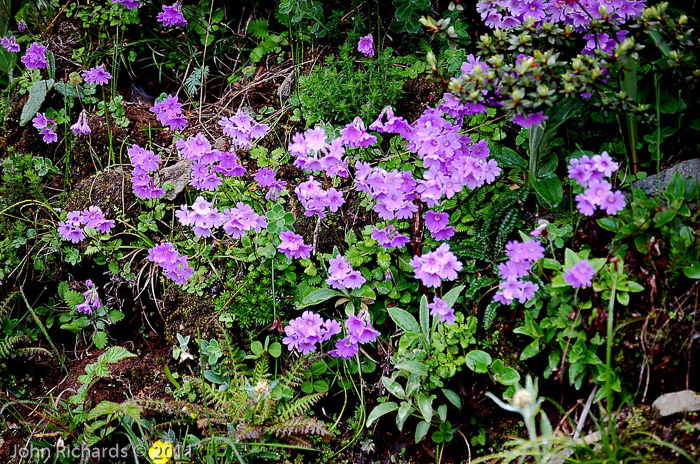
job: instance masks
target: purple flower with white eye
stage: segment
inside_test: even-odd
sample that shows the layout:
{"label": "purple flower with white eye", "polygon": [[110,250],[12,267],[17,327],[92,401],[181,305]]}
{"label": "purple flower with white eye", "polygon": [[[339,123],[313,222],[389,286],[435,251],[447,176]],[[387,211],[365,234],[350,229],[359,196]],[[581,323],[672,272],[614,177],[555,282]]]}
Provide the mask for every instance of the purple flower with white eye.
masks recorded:
{"label": "purple flower with white eye", "polygon": [[358,343],[354,337],[350,336],[346,336],[345,338],[339,339],[337,340],[335,349],[330,351],[329,353],[331,356],[341,358],[346,360],[355,357],[359,352],[359,347]]}
{"label": "purple flower with white eye", "polygon": [[361,37],[358,43],[358,48],[357,46],[358,51],[367,57],[373,57],[374,55],[373,42],[373,38],[371,34]]}
{"label": "purple flower with white eye", "polygon": [[262,168],[255,174],[254,178],[260,187],[269,187],[273,185],[276,181],[275,177],[275,173],[273,170],[266,168]]}
{"label": "purple flower with white eye", "polygon": [[366,148],[373,145],[377,142],[376,136],[369,134],[366,130],[365,125],[361,118],[358,115],[353,121],[345,126],[340,132],[343,144],[352,147],[361,147]]}
{"label": "purple flower with white eye", "polygon": [[25,21],[26,20],[20,19],[18,22],[18,29],[21,33],[21,31],[25,31],[27,29],[27,25]]}
{"label": "purple flower with white eye", "polygon": [[593,181],[589,183],[589,188],[584,191],[584,194],[590,203],[597,206],[601,206],[606,197],[611,193],[611,183],[604,181]]}
{"label": "purple flower with white eye", "polygon": [[30,45],[25,54],[20,60],[25,64],[27,68],[32,69],[39,69],[48,67],[48,60],[46,57],[46,53],[47,49],[45,45],[39,44],[35,42]]}
{"label": "purple flower with white eye", "polygon": [[613,191],[608,194],[604,199],[600,207],[605,210],[606,213],[611,215],[616,214],[620,211],[626,207],[626,201],[624,195],[619,191]]}
{"label": "purple flower with white eye", "polygon": [[101,65],[82,72],[82,75],[86,83],[90,84],[99,85],[103,85],[107,83],[112,78],[111,74],[107,72],[104,65]]}
{"label": "purple flower with white eye", "polygon": [[150,109],[151,112],[156,114],[157,119],[164,125],[168,125],[171,130],[179,130],[185,128],[187,125],[187,120],[182,115],[182,104],[178,102],[177,96],[173,94],[174,95],[167,95],[161,102],[157,102]]}
{"label": "purple flower with white eye", "polygon": [[10,53],[17,53],[20,51],[20,47],[15,36],[11,36],[9,37],[4,37],[0,40],[0,44]]}
{"label": "purple flower with white eye", "polygon": [[42,113],[37,113],[35,117],[32,121],[35,128],[40,130],[46,128],[49,124],[53,124],[55,121],[49,119]]}
{"label": "purple flower with white eye", "polygon": [[446,212],[440,213],[433,211],[427,211],[424,217],[426,225],[434,239],[440,241],[449,239],[454,235],[455,229],[453,226],[449,226],[449,218]]}
{"label": "purple flower with white eye", "polygon": [[306,245],[303,241],[303,237],[291,231],[286,231],[279,234],[281,241],[277,248],[280,252],[284,253],[288,258],[302,259],[306,259],[310,257],[310,253],[312,249],[312,245]]}
{"label": "purple flower with white eye", "polygon": [[595,274],[595,271],[590,264],[588,260],[583,259],[571,268],[566,270],[563,275],[564,281],[573,288],[592,287],[592,279]]}
{"label": "purple flower with white eye", "polygon": [[436,317],[440,316],[440,322],[450,325],[456,321],[456,316],[453,308],[449,307],[446,301],[438,297],[436,297],[433,302],[428,304],[428,308],[431,309],[430,316]]}
{"label": "purple flower with white eye", "polygon": [[182,27],[187,26],[188,23],[181,11],[181,2],[177,1],[174,5],[170,6],[163,5],[162,7],[163,11],[157,15],[157,20],[162,23],[164,27],[171,26]]}
{"label": "purple flower with white eye", "polygon": [[436,287],[440,286],[443,280],[455,280],[457,277],[457,272],[461,270],[463,266],[461,262],[457,260],[456,256],[451,252],[448,244],[443,243],[437,249],[422,256],[414,256],[409,263],[414,267],[415,278],[421,280],[426,287]]}

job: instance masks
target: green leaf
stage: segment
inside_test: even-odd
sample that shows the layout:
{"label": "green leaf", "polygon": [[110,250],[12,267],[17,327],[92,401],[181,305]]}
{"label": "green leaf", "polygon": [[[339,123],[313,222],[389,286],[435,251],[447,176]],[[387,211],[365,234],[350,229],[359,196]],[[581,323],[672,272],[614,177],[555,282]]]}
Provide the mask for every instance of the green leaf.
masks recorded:
{"label": "green leaf", "polygon": [[467,354],[465,358],[466,364],[472,371],[479,373],[486,373],[488,370],[488,366],[493,362],[489,354],[481,350],[473,350]]}
{"label": "green leaf", "polygon": [[322,288],[313,291],[303,299],[301,307],[319,304],[319,303],[327,301],[331,298],[339,296],[344,296],[340,292],[326,288]]}
{"label": "green leaf", "polygon": [[423,439],[427,434],[430,428],[431,423],[424,421],[422,421],[417,424],[415,434],[415,442],[418,443],[423,440]]}
{"label": "green leaf", "polygon": [[76,291],[72,290],[65,290],[63,293],[63,298],[67,305],[74,309],[76,306],[85,302],[85,299],[82,294]]}
{"label": "green leaf", "polygon": [[420,376],[425,376],[428,374],[428,370],[426,366],[418,362],[414,361],[403,361],[405,362],[396,363],[395,368],[399,370],[403,370]]}
{"label": "green leaf", "polygon": [[550,258],[545,258],[542,262],[542,266],[546,269],[557,270],[561,270],[561,263],[557,260]]}
{"label": "green leaf", "polygon": [[107,334],[103,331],[98,331],[93,334],[92,340],[95,345],[96,349],[102,349],[106,346],[108,342],[108,338]]}
{"label": "green leaf", "polygon": [[369,427],[379,418],[382,416],[397,410],[400,407],[394,402],[387,402],[379,405],[371,411],[367,418],[366,426]]}
{"label": "green leaf", "polygon": [[563,189],[561,181],[556,175],[548,174],[532,179],[532,185],[541,200],[543,206],[550,210],[556,208],[563,199]]}
{"label": "green leaf", "polygon": [[250,348],[253,355],[257,357],[261,355],[264,351],[262,343],[259,341],[253,341],[251,344]]}
{"label": "green leaf", "polygon": [[48,91],[53,87],[54,81],[51,79],[37,81],[33,84],[29,92],[29,97],[23,108],[20,119],[20,125],[24,125],[32,119],[40,109],[44,101]]}
{"label": "green leaf", "polygon": [[270,355],[274,358],[278,358],[281,354],[282,350],[281,345],[279,342],[275,342],[270,345],[268,350]]}
{"label": "green leaf", "polygon": [[445,396],[457,409],[461,410],[461,398],[453,391],[449,389],[443,387],[442,391]]}
{"label": "green leaf", "polygon": [[524,169],[528,169],[528,162],[512,149],[499,145],[489,145],[489,156],[497,161],[500,167],[518,167]]}
{"label": "green leaf", "polygon": [[403,401],[398,411],[396,419],[397,427],[401,432],[406,420],[409,416],[415,409],[409,401]]}
{"label": "green leaf", "polygon": [[465,287],[463,284],[459,286],[454,288],[447,292],[442,299],[447,302],[449,307],[454,307],[457,299]]}
{"label": "green leaf", "polygon": [[313,387],[316,392],[327,392],[329,388],[329,386],[327,382],[323,380],[318,380],[314,382]]}
{"label": "green leaf", "polygon": [[433,401],[436,397],[435,395],[427,396],[420,391],[416,396],[419,409],[423,417],[426,422],[431,422],[433,414],[433,410],[432,405]]}
{"label": "green leaf", "polygon": [[58,294],[61,299],[65,300],[65,293],[69,288],[68,283],[64,281],[63,281],[59,283],[58,288]]}
{"label": "green leaf", "polygon": [[366,283],[359,288],[352,291],[351,294],[352,296],[360,298],[368,298],[374,300],[376,299],[376,294]]}
{"label": "green leaf", "polygon": [[403,330],[408,333],[421,334],[421,329],[419,325],[411,314],[404,310],[397,307],[391,307],[386,309],[390,316],[397,326]]}
{"label": "green leaf", "polygon": [[116,347],[112,347],[107,351],[99,356],[97,362],[101,362],[108,363],[112,364],[120,361],[120,360],[136,356],[124,348],[119,346],[114,346]]}
{"label": "green leaf", "polygon": [[388,391],[393,395],[401,399],[405,399],[406,395],[404,390],[402,386],[394,379],[386,377],[382,377],[382,382]]}
{"label": "green leaf", "polygon": [[424,337],[425,337],[428,344],[430,343],[430,333],[429,312],[427,299],[425,295],[423,295],[420,302],[419,316],[420,320],[420,326]]}
{"label": "green leaf", "polygon": [[621,221],[613,217],[609,216],[596,220],[601,228],[614,232],[618,231],[621,225]]}
{"label": "green leaf", "polygon": [[248,34],[254,37],[259,40],[265,38],[270,34],[268,21],[264,19],[254,19],[249,22],[247,29]]}
{"label": "green leaf", "polygon": [[115,310],[110,310],[108,314],[113,323],[116,323],[124,319],[125,315],[121,311]]}
{"label": "green leaf", "polygon": [[543,348],[540,344],[540,340],[535,340],[526,347],[523,351],[520,356],[520,360],[525,360],[530,358],[536,355],[541,352]]}

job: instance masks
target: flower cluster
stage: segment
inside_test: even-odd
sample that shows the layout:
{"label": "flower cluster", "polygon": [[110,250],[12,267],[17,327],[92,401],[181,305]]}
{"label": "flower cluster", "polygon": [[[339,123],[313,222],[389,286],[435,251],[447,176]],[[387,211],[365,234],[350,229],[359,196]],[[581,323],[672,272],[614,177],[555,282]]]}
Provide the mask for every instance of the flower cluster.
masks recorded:
{"label": "flower cluster", "polygon": [[77,122],[69,128],[75,133],[84,134],[88,134],[92,131],[87,122],[86,112],[83,110],[80,114]]}
{"label": "flower cluster", "polygon": [[312,178],[298,185],[295,191],[302,205],[305,209],[305,216],[310,217],[315,214],[322,218],[326,217],[324,212],[327,207],[332,212],[336,212],[345,202],[342,194],[334,188],[327,190],[323,190],[320,183]]}
{"label": "flower cluster", "polygon": [[119,3],[121,4],[129,9],[135,9],[139,7],[139,0],[112,0],[112,3],[117,4],[115,3]]}
{"label": "flower cluster", "polygon": [[456,321],[456,318],[454,308],[449,307],[448,303],[444,300],[438,297],[435,297],[434,301],[428,304],[428,308],[431,310],[430,314],[434,317],[440,317],[440,322],[450,325]]}
{"label": "flower cluster", "polygon": [[146,150],[135,144],[127,151],[133,167],[131,180],[134,194],[142,199],[146,199],[159,198],[165,195],[164,189],[155,186],[155,181],[150,177],[150,172],[158,170],[158,165],[161,161],[160,157],[150,150]]}
{"label": "flower cluster", "polygon": [[20,60],[25,64],[27,68],[34,69],[39,69],[48,67],[48,60],[46,54],[47,46],[33,42],[27,50],[25,55]]}
{"label": "flower cluster", "polygon": [[374,57],[373,42],[373,38],[371,34],[366,35],[368,36],[361,37],[358,43],[358,51],[367,57]]}
{"label": "flower cluster", "polygon": [[266,168],[262,168],[255,174],[254,179],[261,188],[268,188],[265,198],[268,200],[275,201],[279,199],[279,195],[287,184],[286,181],[276,179],[276,175],[273,170]]}
{"label": "flower cluster", "polygon": [[410,171],[399,171],[395,170],[388,172],[378,167],[372,168],[369,164],[357,161],[355,165],[355,187],[360,191],[372,196],[377,201],[374,209],[383,220],[399,219],[411,219],[418,210],[418,206],[414,203],[416,187],[416,181]]}
{"label": "flower cluster", "polygon": [[317,127],[312,129],[308,129],[304,134],[298,133],[292,137],[292,142],[288,148],[292,156],[295,157],[294,165],[304,170],[314,172],[323,171],[330,177],[340,176],[343,177],[348,177],[348,167],[346,162],[342,159],[345,152],[343,138],[339,137],[329,142],[327,140],[327,136],[323,128]]}
{"label": "flower cluster", "polygon": [[177,95],[166,95],[161,102],[157,102],[150,109],[151,112],[155,113],[157,118],[162,125],[167,126],[172,130],[181,130],[187,126],[187,121],[182,114],[182,104],[178,102]]}
{"label": "flower cluster", "polygon": [[525,1],[481,0],[477,3],[477,10],[488,27],[501,29],[514,27],[525,23],[530,20],[534,20],[535,24],[541,24],[546,21],[571,25],[579,32],[586,31],[592,20],[601,19],[605,16],[620,23],[639,15],[645,6],[646,0],[583,0],[579,1],[565,0],[531,0]]}
{"label": "flower cluster", "polygon": [[427,211],[424,217],[426,226],[435,240],[442,241],[447,240],[453,236],[455,232],[455,227],[449,225],[449,218],[447,213],[440,213],[433,211]]}
{"label": "flower cluster", "polygon": [[171,6],[162,5],[163,11],[157,15],[157,20],[162,23],[164,27],[171,26],[182,27],[187,26],[188,23],[181,11],[181,2],[179,1]]}
{"label": "flower cluster", "polygon": [[42,135],[44,143],[52,143],[57,141],[58,139],[57,135],[55,131],[56,125],[55,121],[47,118],[44,113],[37,113],[36,117],[32,121],[33,125],[36,129],[40,130],[40,135]]}
{"label": "flower cluster", "polygon": [[374,342],[381,333],[373,328],[369,319],[369,316],[365,313],[363,317],[351,316],[345,321],[346,337],[337,340],[335,349],[329,352],[330,356],[339,357],[345,359],[350,359],[359,353],[359,344],[362,344]]}
{"label": "flower cluster", "polygon": [[353,121],[340,130],[342,144],[351,147],[359,147],[366,148],[377,143],[377,137],[367,132],[365,125],[361,118],[358,115]]}
{"label": "flower cluster", "polygon": [[72,211],[68,213],[66,221],[59,222],[58,227],[58,232],[64,240],[68,240],[74,243],[82,241],[85,237],[84,233],[86,229],[94,229],[102,233],[109,233],[115,224],[114,220],[110,220],[106,219],[100,207],[93,205],[82,211]]}
{"label": "flower cluster", "polygon": [[184,204],[175,214],[182,225],[193,227],[194,234],[199,237],[210,237],[213,229],[223,226],[226,233],[236,239],[243,237],[247,231],[254,230],[258,234],[267,224],[265,218],[257,213],[248,205],[238,202],[235,208],[225,210],[221,213],[201,196],[196,199],[190,211]]}
{"label": "flower cluster", "polygon": [[421,280],[424,285],[428,287],[439,287],[443,279],[450,280],[455,280],[458,272],[462,269],[463,265],[450,250],[449,244],[443,243],[435,250],[427,253],[421,256],[414,256],[409,263],[414,269],[415,278]]}
{"label": "flower cluster", "polygon": [[223,127],[223,133],[232,139],[233,146],[237,148],[243,149],[252,148],[252,140],[264,137],[269,130],[269,124],[259,123],[251,116],[239,110],[236,115],[229,117],[223,117],[218,124]]}
{"label": "flower cluster", "polygon": [[85,284],[88,290],[82,294],[85,299],[83,303],[76,305],[76,310],[83,313],[88,314],[92,314],[93,310],[96,310],[102,307],[97,290],[94,286],[92,281],[88,279]]}
{"label": "flower cluster", "polygon": [[342,330],[340,323],[333,319],[328,319],[324,321],[319,315],[310,311],[305,311],[302,316],[292,320],[284,329],[286,335],[281,342],[288,346],[289,351],[296,349],[304,354],[316,351],[317,347],[316,345],[328,340],[334,335],[340,333]]}
{"label": "flower cluster", "polygon": [[13,53],[17,53],[20,51],[20,47],[15,36],[11,36],[9,37],[2,37],[0,43],[8,52]]}
{"label": "flower cluster", "polygon": [[387,249],[396,248],[403,248],[410,240],[408,236],[399,233],[397,228],[391,224],[380,229],[373,226],[372,231],[371,238],[379,243],[382,247]]}
{"label": "flower cluster", "polygon": [[618,163],[612,160],[608,153],[605,151],[592,157],[585,155],[580,158],[571,160],[568,169],[569,177],[585,188],[584,192],[576,195],[577,209],[586,216],[590,216],[594,214],[597,208],[604,209],[607,214],[615,214],[623,209],[627,204],[621,191],[612,191],[612,186],[606,179],[618,170]]}
{"label": "flower cluster", "polygon": [[531,240],[524,243],[519,241],[511,241],[506,244],[506,255],[509,259],[504,263],[499,264],[498,269],[502,279],[505,279],[499,284],[499,289],[494,296],[493,300],[509,306],[516,298],[521,304],[533,298],[539,286],[535,283],[522,279],[528,275],[534,263],[544,257],[544,248],[540,242],[536,240]]}
{"label": "flower cluster", "polygon": [[187,264],[187,255],[179,256],[172,244],[168,242],[165,242],[160,245],[154,247],[148,250],[149,255],[148,259],[163,268],[166,277],[174,281],[179,285],[185,285],[187,281],[194,273],[193,268]]}
{"label": "flower cluster", "polygon": [[82,72],[82,75],[86,83],[90,84],[99,85],[104,85],[112,78],[111,74],[107,72],[104,65],[101,65]]}
{"label": "flower cluster", "polygon": [[279,237],[281,241],[277,248],[278,251],[284,253],[287,258],[302,259],[306,259],[310,257],[310,253],[312,249],[312,245],[306,245],[303,241],[303,237],[291,231],[286,231],[279,234]]}
{"label": "flower cluster", "polygon": [[233,151],[222,151],[212,148],[211,143],[202,133],[198,133],[186,140],[181,139],[176,142],[176,146],[180,151],[181,157],[193,161],[190,182],[191,185],[200,190],[205,190],[214,191],[221,185],[223,181],[217,174],[217,172],[229,177],[235,177],[243,175],[246,171]]}
{"label": "flower cluster", "polygon": [[330,259],[328,271],[330,276],[325,282],[333,288],[340,289],[346,288],[351,289],[359,288],[367,281],[358,270],[354,270],[346,258],[340,255],[338,257]]}
{"label": "flower cluster", "polygon": [[595,271],[586,259],[582,259],[574,266],[564,272],[563,277],[565,282],[573,288],[592,287],[592,279],[595,274]]}

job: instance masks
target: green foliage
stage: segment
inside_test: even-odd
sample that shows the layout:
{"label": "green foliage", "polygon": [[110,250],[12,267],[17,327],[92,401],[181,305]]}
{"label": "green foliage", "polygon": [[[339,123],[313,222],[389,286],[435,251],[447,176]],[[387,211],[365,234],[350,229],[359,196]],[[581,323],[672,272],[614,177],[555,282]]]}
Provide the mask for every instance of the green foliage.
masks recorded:
{"label": "green foliage", "polygon": [[395,16],[390,26],[393,31],[401,33],[416,34],[421,31],[421,25],[420,18],[429,12],[431,7],[430,0],[393,0],[392,3],[395,9]]}
{"label": "green foliage", "polygon": [[320,121],[341,124],[350,122],[355,116],[359,116],[368,124],[376,118],[383,107],[395,104],[398,98],[403,92],[403,85],[409,74],[399,65],[413,65],[409,60],[393,56],[393,51],[387,48],[377,53],[376,59],[361,59],[359,68],[355,65],[356,53],[350,43],[346,43],[339,48],[339,57],[330,56],[308,76],[302,76],[299,80],[299,102],[307,126]]}
{"label": "green foliage", "polygon": [[35,81],[30,90],[28,99],[23,108],[20,120],[20,124],[23,125],[30,121],[36,115],[44,101],[49,90],[53,87],[54,82],[52,79]]}

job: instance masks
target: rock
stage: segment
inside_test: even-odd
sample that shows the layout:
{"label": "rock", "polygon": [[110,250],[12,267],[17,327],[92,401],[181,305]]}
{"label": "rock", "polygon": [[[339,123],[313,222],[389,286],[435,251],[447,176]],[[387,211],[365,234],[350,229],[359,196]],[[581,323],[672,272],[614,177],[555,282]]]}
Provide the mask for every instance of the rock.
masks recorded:
{"label": "rock", "polygon": [[155,180],[155,185],[162,188],[165,183],[169,183],[173,185],[173,189],[167,191],[165,197],[166,199],[172,201],[185,188],[189,181],[191,176],[191,160],[182,160],[174,165],[161,169],[156,173]]}
{"label": "rock", "polygon": [[[662,191],[666,189],[671,179],[676,172],[680,173],[684,178],[688,177],[692,177],[700,182],[700,159],[694,159],[682,162],[670,168],[661,171],[659,175],[651,175],[644,179],[636,181],[631,185],[635,188],[638,188],[644,191],[650,197],[656,196],[658,192],[657,188],[660,180],[660,186]],[[658,176],[659,181],[656,180]]]}
{"label": "rock", "polygon": [[684,390],[676,392],[665,394],[656,399],[652,405],[652,406],[663,418],[678,413],[696,411],[700,410],[700,394],[697,393],[691,390]]}

